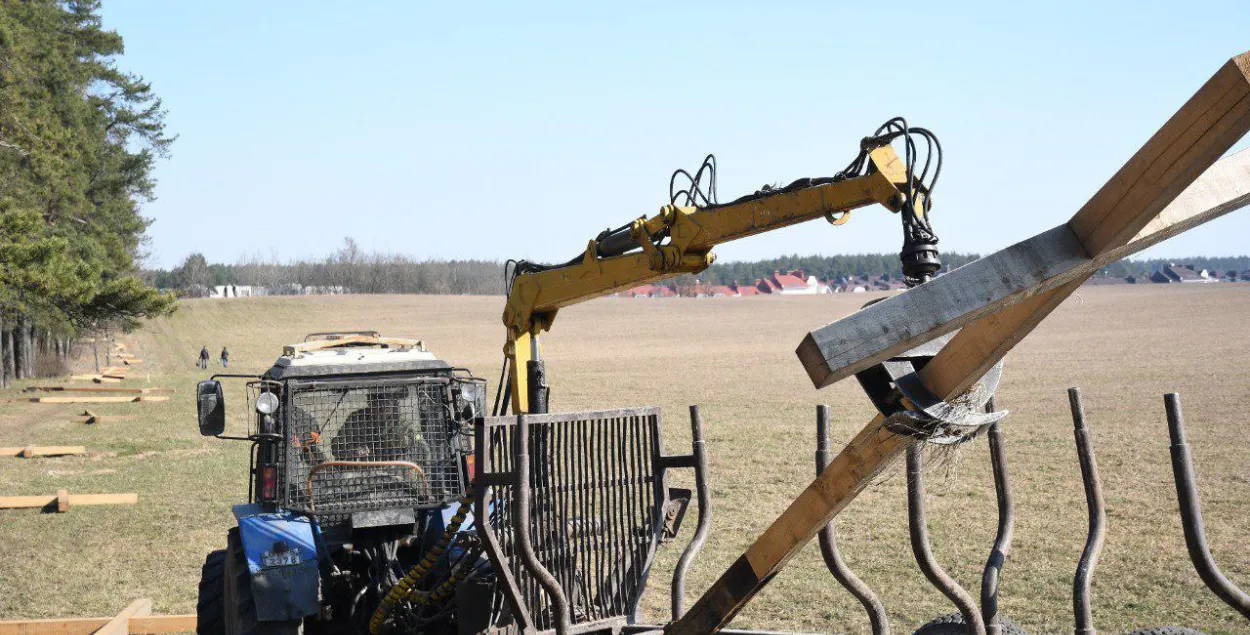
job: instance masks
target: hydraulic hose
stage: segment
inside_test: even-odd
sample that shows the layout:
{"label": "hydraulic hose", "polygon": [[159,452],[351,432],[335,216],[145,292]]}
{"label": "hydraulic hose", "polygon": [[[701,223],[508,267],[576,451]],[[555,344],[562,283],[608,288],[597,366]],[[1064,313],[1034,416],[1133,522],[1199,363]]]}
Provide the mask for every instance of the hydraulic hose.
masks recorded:
{"label": "hydraulic hose", "polygon": [[416,591],[416,587],[434,565],[438,562],[465,521],[474,501],[473,493],[468,493],[460,499],[459,506],[436,545],[429,550],[421,561],[410,569],[400,581],[391,587],[370,619],[369,630],[372,635],[379,635],[386,620],[397,603]]}

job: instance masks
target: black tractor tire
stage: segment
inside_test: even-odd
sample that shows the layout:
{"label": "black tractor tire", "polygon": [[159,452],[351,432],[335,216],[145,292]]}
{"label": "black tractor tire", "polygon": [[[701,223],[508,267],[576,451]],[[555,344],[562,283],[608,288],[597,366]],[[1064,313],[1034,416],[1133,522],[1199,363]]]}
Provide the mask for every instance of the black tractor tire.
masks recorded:
{"label": "black tractor tire", "polygon": [[[969,631],[961,613],[954,613],[941,616],[918,628],[913,635],[967,635]],[[1002,635],[1027,635],[1026,631],[1009,619],[1000,616],[999,620]]]}
{"label": "black tractor tire", "polygon": [[274,621],[258,621],[256,607],[251,587],[251,577],[238,528],[232,528],[228,535],[224,571],[224,635],[296,635],[301,631],[302,620]]}
{"label": "black tractor tire", "polygon": [[208,554],[203,565],[198,590],[196,634],[201,635],[224,635],[224,573],[226,557],[226,550],[215,550]]}
{"label": "black tractor tire", "polygon": [[1129,635],[1207,635],[1206,633],[1185,627],[1171,626],[1166,626],[1162,627],[1150,627],[1134,631]]}

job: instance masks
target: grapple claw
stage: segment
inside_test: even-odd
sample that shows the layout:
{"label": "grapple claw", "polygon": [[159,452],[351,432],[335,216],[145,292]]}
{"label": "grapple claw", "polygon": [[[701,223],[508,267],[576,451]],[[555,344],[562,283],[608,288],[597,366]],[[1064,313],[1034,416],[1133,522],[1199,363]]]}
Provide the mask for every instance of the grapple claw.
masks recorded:
{"label": "grapple claw", "polygon": [[1002,362],[998,363],[965,393],[951,400],[943,400],[929,390],[917,373],[954,336],[951,334],[931,341],[859,373],[856,377],[867,394],[884,417],[887,429],[899,434],[920,437],[937,444],[954,444],[966,442],[1007,415],[1007,411],[985,413],[985,406],[993,396],[1001,378]]}

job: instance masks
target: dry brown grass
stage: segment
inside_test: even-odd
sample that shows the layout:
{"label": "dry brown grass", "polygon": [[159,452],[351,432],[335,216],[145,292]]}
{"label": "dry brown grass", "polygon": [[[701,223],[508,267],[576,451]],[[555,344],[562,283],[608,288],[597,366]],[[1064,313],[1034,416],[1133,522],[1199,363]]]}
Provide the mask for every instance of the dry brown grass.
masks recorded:
{"label": "dry brown grass", "polygon": [[[1086,289],[1063,306],[1010,355],[998,404],[1013,412],[1006,422],[1009,459],[1017,505],[1016,544],[1004,575],[1002,606],[1032,633],[1065,633],[1071,630],[1071,578],[1085,535],[1085,512],[1064,388],[1082,386],[1109,504],[1109,537],[1094,588],[1096,622],[1105,633],[1161,624],[1196,625],[1214,633],[1245,632],[1246,624],[1204,590],[1186,559],[1171,481],[1161,395],[1182,392],[1213,551],[1229,577],[1250,588],[1250,557],[1244,547],[1250,532],[1250,442],[1238,423],[1250,392],[1244,369],[1250,346],[1243,319],[1250,307],[1250,286],[1216,285],[1193,288],[1151,286]],[[160,612],[191,612],[202,554],[222,544],[233,504],[245,497],[245,447],[196,436],[193,414],[194,355],[204,343],[214,352],[228,343],[240,371],[260,371],[287,344],[309,331],[373,327],[386,333],[423,338],[442,357],[496,380],[502,343],[501,298],[354,296],[185,302],[177,314],[125,339],[148,363],[152,383],[180,389],[171,402],[110,407],[139,414],[139,420],[86,427],[66,421],[72,407],[7,404],[0,408],[0,445],[71,443],[91,447],[92,457],[0,462],[0,493],[49,493],[62,486],[78,492],[139,491],[138,507],[80,509],[64,515],[0,511],[0,617],[111,613],[136,596],[152,596]],[[670,448],[688,445],[687,404],[702,403],[712,458],[714,531],[689,581],[692,592],[707,586],[811,479],[815,403],[831,403],[838,436],[845,441],[871,417],[871,406],[852,381],[814,391],[792,352],[807,330],[851,311],[871,295],[833,297],[654,300],[606,299],[563,311],[546,341],[555,410],[658,404],[665,408]],[[883,595],[897,633],[953,609],[919,575],[906,542],[904,486],[897,473],[869,490],[839,518],[846,559]],[[994,532],[994,500],[984,442],[964,449],[951,472],[931,476],[931,529],[940,562],[969,588],[975,590]],[[738,618],[737,625],[830,632],[867,633],[865,616],[825,571],[811,545]],[[667,613],[667,582],[678,548],[662,554],[645,607],[658,620]]]}

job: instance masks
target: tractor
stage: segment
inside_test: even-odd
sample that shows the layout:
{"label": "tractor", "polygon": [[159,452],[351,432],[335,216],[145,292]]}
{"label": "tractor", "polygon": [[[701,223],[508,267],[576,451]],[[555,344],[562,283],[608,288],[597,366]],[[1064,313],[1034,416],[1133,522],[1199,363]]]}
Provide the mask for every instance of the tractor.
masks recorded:
{"label": "tractor", "polygon": [[[697,442],[691,455],[664,454],[659,410],[654,408],[548,415],[486,417],[486,382],[436,357],[420,341],[384,337],[376,332],[316,333],[291,346],[261,375],[220,374],[197,384],[197,412],[200,434],[251,444],[247,502],[232,507],[238,525],[228,530],[225,548],[209,553],[202,567],[197,614],[198,634],[327,633],[416,633],[451,634],[565,632],[617,634],[649,630],[636,624],[638,605],[657,545],[676,533],[692,492],[666,487],[667,469],[692,468],[701,500],[707,499],[699,418],[692,417]],[[247,434],[227,435],[223,379],[244,380],[248,404]],[[706,534],[705,513],[700,513],[700,528],[685,555],[674,586],[683,588],[685,571]],[[545,458],[530,465],[529,452]]]}

